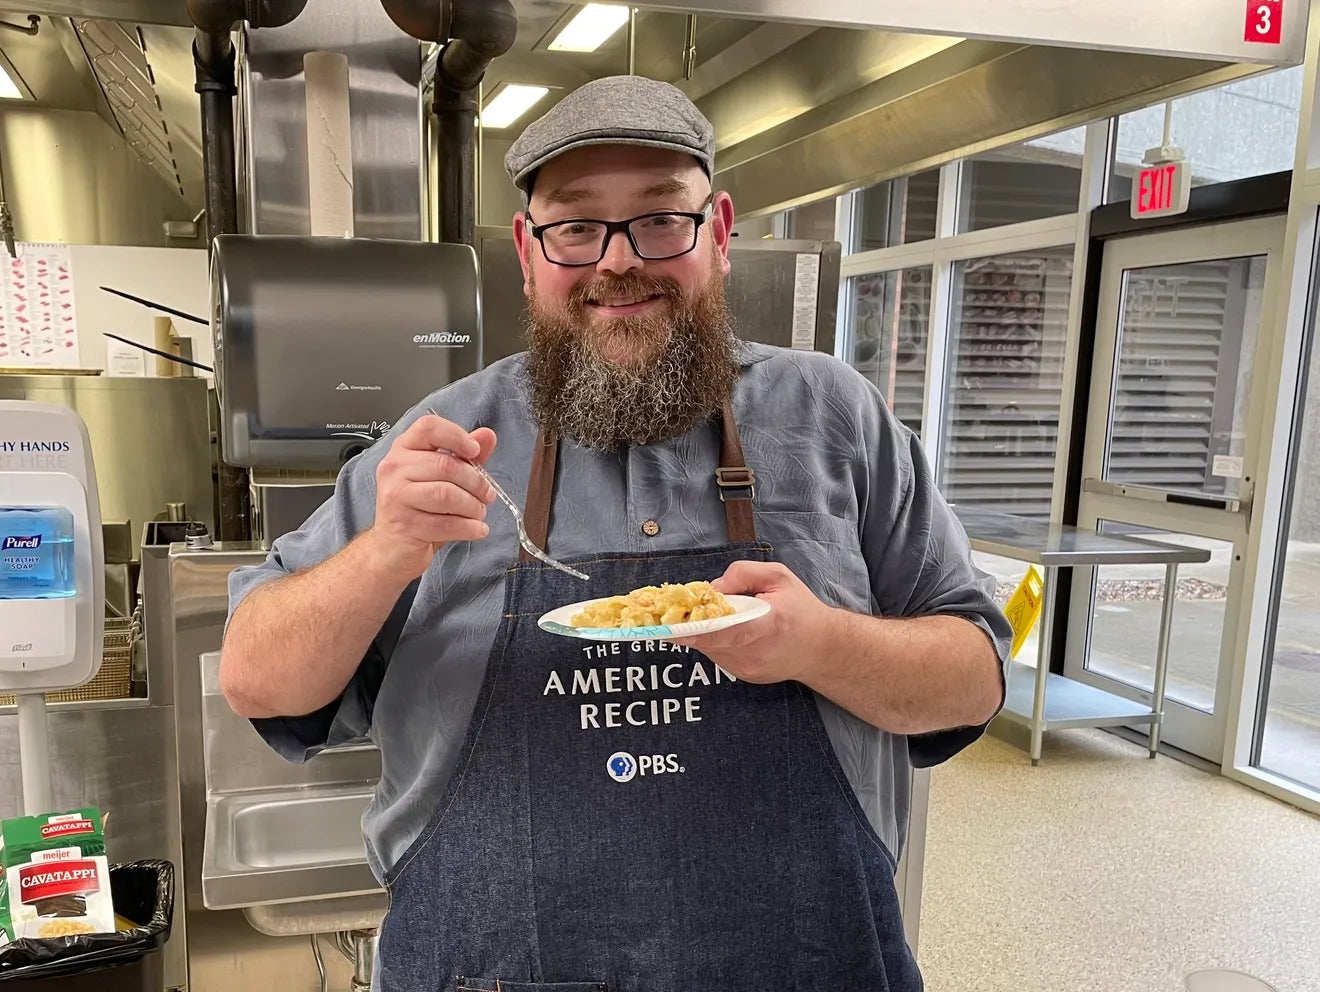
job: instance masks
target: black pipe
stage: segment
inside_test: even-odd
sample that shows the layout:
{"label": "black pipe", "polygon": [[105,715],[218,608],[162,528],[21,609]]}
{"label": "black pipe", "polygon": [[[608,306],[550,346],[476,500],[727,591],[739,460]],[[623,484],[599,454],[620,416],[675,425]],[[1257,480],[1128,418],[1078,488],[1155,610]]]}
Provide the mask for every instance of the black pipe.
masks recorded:
{"label": "black pipe", "polygon": [[449,40],[437,61],[433,110],[437,117],[439,156],[439,239],[447,243],[474,244],[476,191],[475,138],[479,86],[490,63],[510,49],[516,40],[518,21],[511,0],[461,1],[452,5]]}
{"label": "black pipe", "polygon": [[475,240],[475,126],[477,101],[474,90],[459,90],[448,87],[436,73],[434,108],[438,130],[438,236],[441,243],[473,245]]}
{"label": "black pipe", "polygon": [[188,0],[187,9],[197,31],[193,46],[196,92],[200,95],[208,242],[218,235],[238,232],[233,98],[235,94],[235,52],[229,33],[244,20],[255,28],[281,26],[295,20],[308,0]]}
{"label": "black pipe", "polygon": [[[208,248],[219,234],[238,233],[238,224],[233,99],[235,95],[235,52],[229,34],[243,20],[255,28],[286,25],[297,17],[308,0],[188,0],[187,9],[196,31],[193,47],[196,91],[200,98]],[[252,534],[249,478],[246,470],[227,464],[222,457],[217,459],[218,531],[221,541],[250,541]],[[219,423],[217,432],[223,432],[227,426]]]}
{"label": "black pipe", "polygon": [[206,217],[208,244],[220,234],[238,233],[235,146],[233,112],[235,53],[230,45],[226,54],[205,56],[198,49],[203,42],[199,36],[193,47],[196,79],[195,90],[200,96]]}
{"label": "black pipe", "polygon": [[421,41],[439,43],[444,46],[436,62],[434,109],[437,119],[439,154],[438,172],[439,182],[438,229],[440,242],[473,244],[475,237],[475,127],[478,110],[477,89],[490,62],[509,51],[517,37],[518,17],[511,0],[381,0],[387,14],[402,30]]}
{"label": "black pipe", "polygon": [[228,36],[241,21],[255,28],[284,26],[294,20],[302,11],[306,5],[307,0],[185,0],[191,21],[201,34],[213,36],[227,48],[229,43]]}
{"label": "black pipe", "polygon": [[450,20],[450,38],[438,62],[437,70],[456,88],[474,89],[480,82],[490,62],[509,51],[516,40],[518,24],[517,12],[510,0],[455,0]]}
{"label": "black pipe", "polygon": [[28,17],[28,25],[23,27],[4,21],[0,21],[0,27],[11,31],[30,36],[35,36],[39,33],[40,17],[31,13]]}
{"label": "black pipe", "polygon": [[[196,91],[200,101],[206,223],[208,249],[218,235],[238,233],[235,145],[233,114],[235,55],[228,31],[212,32],[198,27],[193,47]],[[222,455],[221,433],[229,428],[221,422],[217,427],[217,535],[222,542],[246,542],[252,539],[250,481],[246,470],[226,463]]]}

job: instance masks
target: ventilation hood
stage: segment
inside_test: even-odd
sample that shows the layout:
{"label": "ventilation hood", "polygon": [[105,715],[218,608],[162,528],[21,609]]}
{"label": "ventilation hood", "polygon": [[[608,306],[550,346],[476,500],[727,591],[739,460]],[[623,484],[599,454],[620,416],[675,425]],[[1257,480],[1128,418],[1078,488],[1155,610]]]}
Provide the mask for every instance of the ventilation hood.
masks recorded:
{"label": "ventilation hood", "polygon": [[[724,140],[716,151],[717,182],[731,193],[742,217],[753,217],[1135,109],[1261,71],[1263,66],[1115,52],[828,29],[820,31],[696,100]],[[821,72],[834,58],[849,67],[848,73]]]}
{"label": "ventilation hood", "polygon": [[[1301,59],[1292,39],[1304,33],[1304,4],[1289,4],[1288,45],[1209,57],[1030,44],[1010,40],[831,26],[847,16],[875,23],[893,7],[868,0],[821,0],[807,8],[795,0],[674,0],[666,5],[645,3],[636,16],[635,68],[638,73],[673,80],[688,91],[716,125],[718,182],[730,190],[742,216],[749,217],[1154,103]],[[0,35],[0,48],[31,90],[37,105],[97,112],[119,132],[136,132],[143,156],[195,213],[203,206],[198,102],[192,90],[191,29],[182,0],[37,0],[17,13],[43,15],[38,37]],[[549,52],[548,39],[576,7],[548,0],[516,0],[520,31],[514,49],[489,67],[484,86],[486,95],[505,83],[539,83],[552,89],[536,109],[541,113],[573,87],[589,79],[627,71],[629,50],[626,27],[594,54]],[[105,66],[130,65],[138,74],[136,119],[117,103]],[[697,8],[695,70],[684,76],[690,14]],[[526,124],[483,134],[493,156]],[[347,9],[379,5],[378,0],[347,0],[334,6],[346,27],[356,22]],[[1079,5],[1017,0],[1009,8],[1072,8]],[[122,48],[118,58],[96,60],[96,47],[112,42]],[[965,7],[963,0],[947,0],[941,7]],[[1169,9],[1198,0],[1169,0]],[[1112,17],[1112,6],[1091,7]],[[1242,7],[1234,4],[1240,32]]]}

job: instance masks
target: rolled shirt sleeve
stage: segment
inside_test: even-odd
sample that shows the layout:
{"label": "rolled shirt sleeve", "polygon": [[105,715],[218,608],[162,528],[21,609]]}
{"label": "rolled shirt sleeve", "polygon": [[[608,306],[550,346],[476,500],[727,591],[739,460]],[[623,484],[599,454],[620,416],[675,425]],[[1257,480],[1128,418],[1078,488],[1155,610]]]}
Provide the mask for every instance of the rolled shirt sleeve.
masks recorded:
{"label": "rolled shirt sleeve", "polygon": [[[868,382],[867,396],[861,408],[859,438],[863,448],[857,460],[861,475],[857,480],[863,547],[879,617],[958,616],[978,626],[988,637],[1000,662],[1001,692],[1012,639],[1012,628],[994,600],[995,579],[973,563],[966,533],[936,485],[920,440],[893,416],[878,390]],[[927,768],[947,760],[983,735],[986,725],[951,729],[908,738],[912,765]]]}
{"label": "rolled shirt sleeve", "polygon": [[[246,597],[263,584],[313,567],[334,555],[374,522],[376,491],[376,470],[396,436],[418,417],[416,409],[371,447],[345,464],[338,475],[332,496],[313,513],[299,529],[277,538],[263,564],[235,569],[229,576],[229,621]],[[303,762],[325,748],[364,739],[370,731],[373,706],[390,656],[411,608],[418,582],[414,582],[404,591],[341,696],[312,714],[252,720],[253,726],[272,748],[291,762]]]}

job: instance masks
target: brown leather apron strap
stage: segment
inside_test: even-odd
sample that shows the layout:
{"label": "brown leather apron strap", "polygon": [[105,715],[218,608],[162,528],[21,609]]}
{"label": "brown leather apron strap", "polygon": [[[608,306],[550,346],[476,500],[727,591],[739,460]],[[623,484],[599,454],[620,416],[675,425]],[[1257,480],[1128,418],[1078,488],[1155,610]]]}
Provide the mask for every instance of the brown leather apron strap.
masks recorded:
{"label": "brown leather apron strap", "polygon": [[719,495],[725,506],[727,535],[730,543],[753,543],[757,541],[753,511],[755,492],[755,475],[748,466],[742,449],[739,431],[732,410],[731,402],[726,399],[721,411],[721,444],[720,465],[716,472],[716,479]]}
{"label": "brown leather apron strap", "polygon": [[[558,439],[542,430],[538,434],[534,449],[526,502],[524,504],[524,523],[531,541],[542,550],[546,550],[558,451]],[[536,560],[524,549],[520,549],[520,561],[532,561]]]}
{"label": "brown leather apron strap", "polygon": [[[757,539],[754,520],[755,476],[746,463],[737,426],[730,403],[726,401],[720,414],[721,446],[719,466],[716,472],[717,491],[725,507],[727,535],[730,543],[755,543]],[[529,538],[538,547],[546,551],[558,451],[558,439],[540,430],[534,450],[526,500],[524,505],[525,523]],[[520,551],[520,561],[536,560],[524,549]]]}

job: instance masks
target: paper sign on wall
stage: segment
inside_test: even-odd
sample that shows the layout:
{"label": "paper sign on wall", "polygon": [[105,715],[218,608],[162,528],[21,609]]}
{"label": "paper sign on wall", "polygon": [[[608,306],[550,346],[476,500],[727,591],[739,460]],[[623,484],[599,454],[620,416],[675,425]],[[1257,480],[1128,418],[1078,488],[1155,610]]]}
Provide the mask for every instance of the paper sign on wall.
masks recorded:
{"label": "paper sign on wall", "polygon": [[107,356],[106,371],[109,376],[129,377],[146,375],[144,352],[130,345],[112,339],[107,342]]}
{"label": "paper sign on wall", "polygon": [[1239,479],[1243,477],[1244,471],[1244,459],[1240,457],[1218,455],[1213,458],[1212,469],[1212,476],[1233,479]]}
{"label": "paper sign on wall", "polygon": [[21,243],[17,245],[18,258],[13,258],[0,251],[0,366],[76,368],[79,364],[71,257],[68,245]]}
{"label": "paper sign on wall", "polygon": [[796,256],[793,308],[792,338],[791,347],[798,350],[811,350],[815,349],[820,259],[819,255],[803,253]]}

